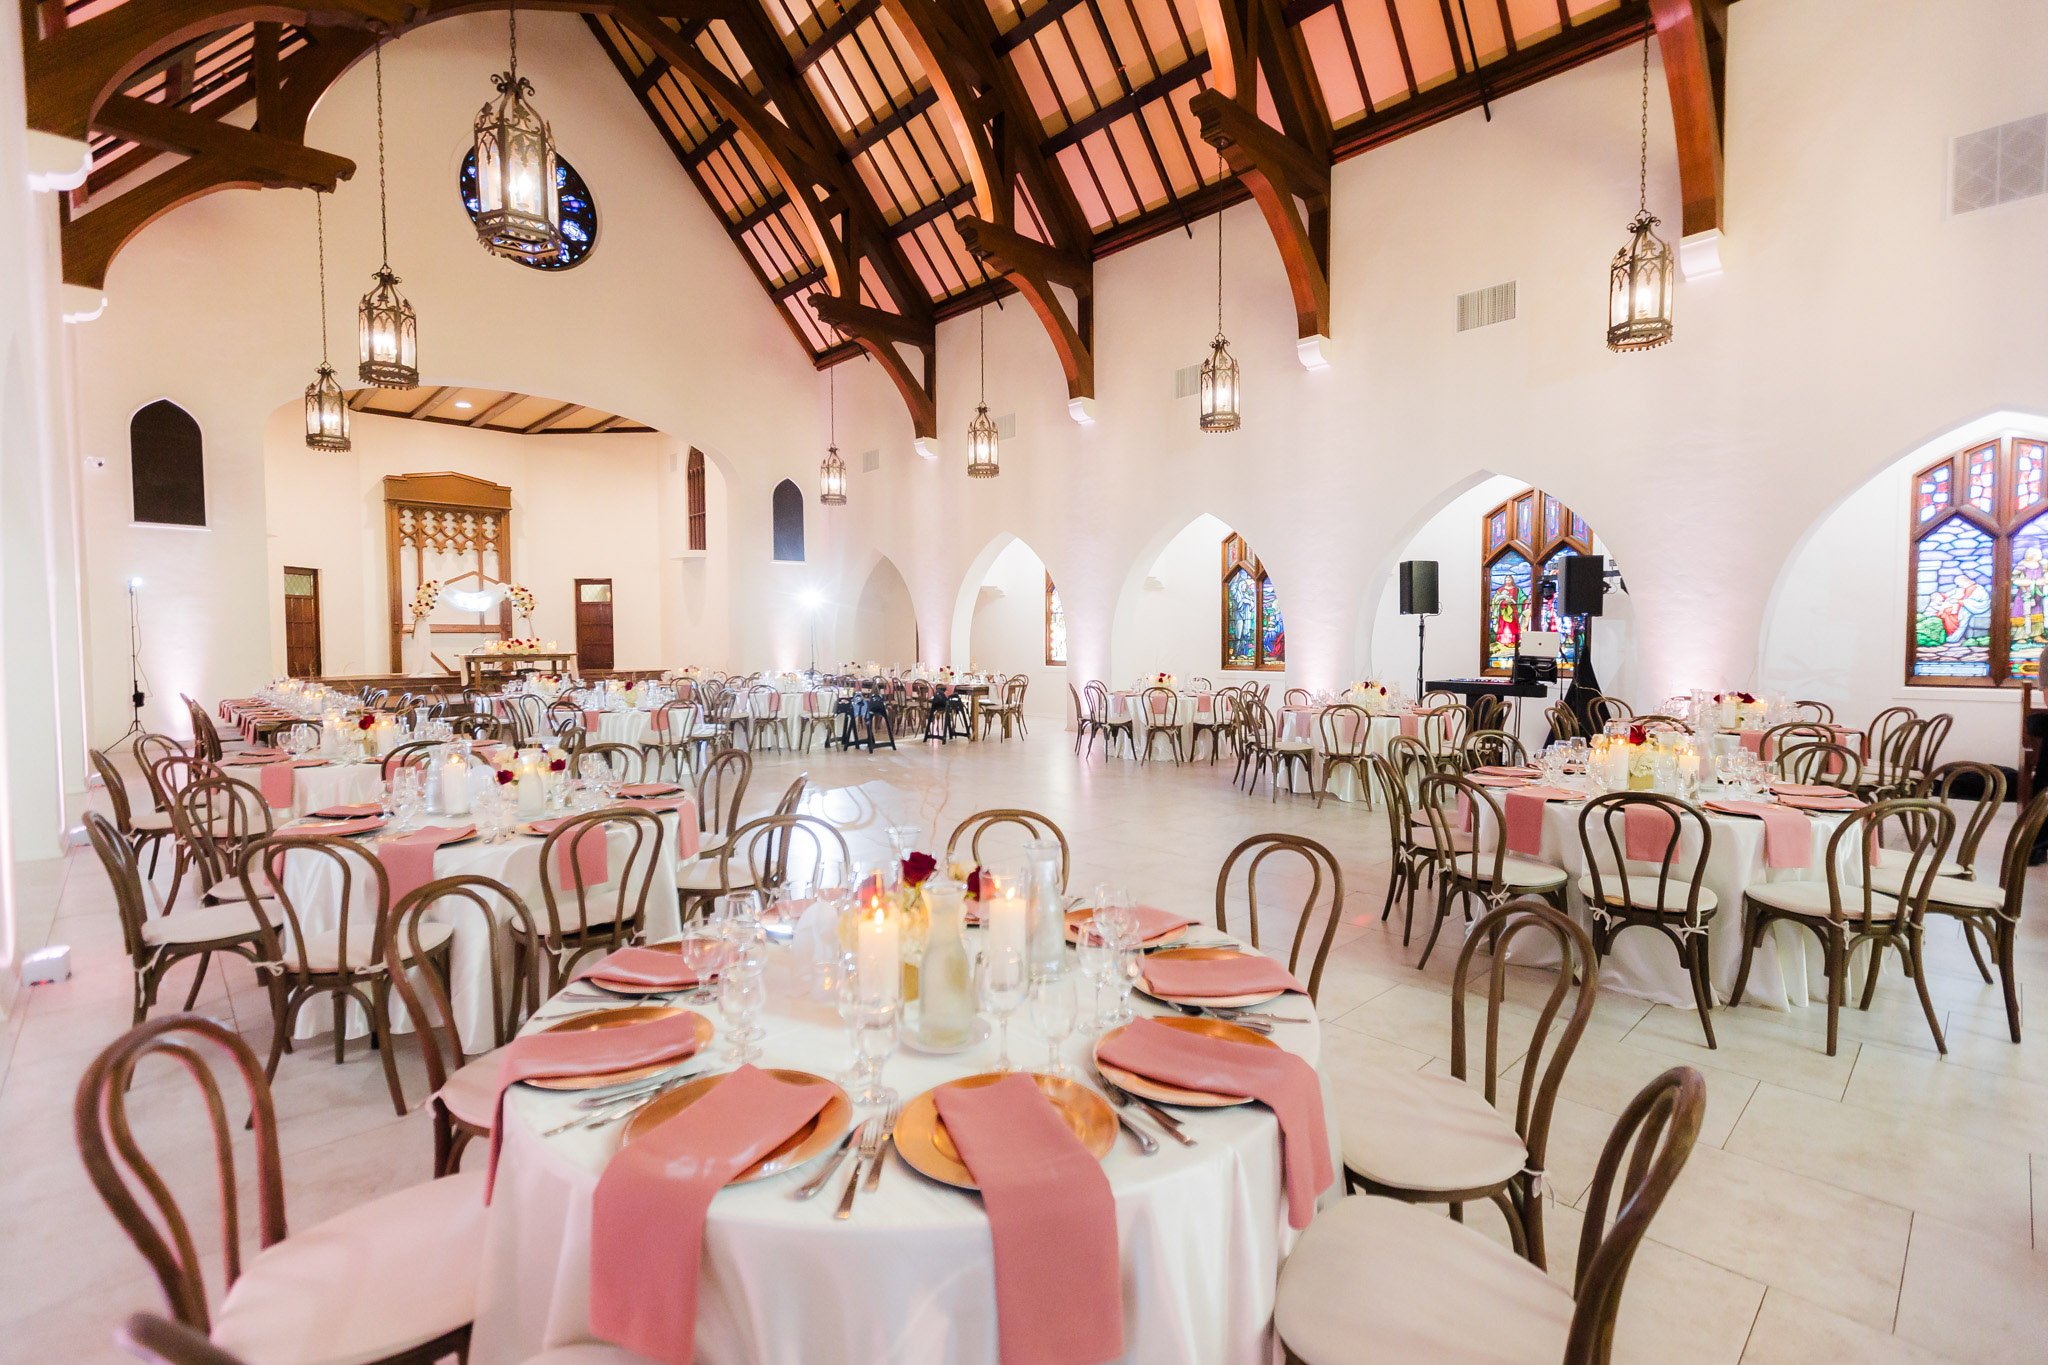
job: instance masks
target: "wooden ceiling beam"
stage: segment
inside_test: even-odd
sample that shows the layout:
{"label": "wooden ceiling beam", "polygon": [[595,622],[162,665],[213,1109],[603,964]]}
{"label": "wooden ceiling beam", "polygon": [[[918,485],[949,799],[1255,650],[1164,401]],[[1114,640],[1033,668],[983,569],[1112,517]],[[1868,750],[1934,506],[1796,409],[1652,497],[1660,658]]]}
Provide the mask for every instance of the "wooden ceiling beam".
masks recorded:
{"label": "wooden ceiling beam", "polygon": [[537,420],[520,429],[521,435],[532,435],[546,431],[574,412],[583,410],[580,404],[569,402],[554,408]]}
{"label": "wooden ceiling beam", "polygon": [[144,146],[189,157],[219,157],[250,175],[263,174],[262,183],[274,187],[317,188],[328,192],[353,175],[356,166],[350,159],[308,147],[303,143],[118,94],[104,102],[94,117],[95,130],[124,137]]}
{"label": "wooden ceiling beam", "polygon": [[1206,74],[1211,70],[1212,56],[1205,51],[1162,73],[1044,139],[1040,146],[1044,155],[1051,157],[1141,110],[1145,105]]}
{"label": "wooden ceiling beam", "polygon": [[1023,44],[1040,31],[1056,23],[1065,15],[1078,7],[1082,0],[1050,0],[1000,35],[995,41],[994,51],[1007,52]]}
{"label": "wooden ceiling beam", "polygon": [[[914,439],[927,440],[937,437],[935,389],[936,379],[935,325],[928,320],[908,319],[825,293],[815,293],[808,299],[821,322],[857,342],[882,368],[896,386],[911,415]],[[917,373],[899,348],[899,343],[920,348],[923,356],[922,373]]]}
{"label": "wooden ceiling beam", "polygon": [[1723,212],[1724,167],[1722,125],[1726,0],[1649,0],[1666,78],[1673,117],[1682,199],[1682,236],[1688,238],[1721,231]]}
{"label": "wooden ceiling beam", "polygon": [[455,386],[450,385],[438,387],[408,414],[416,420],[428,420],[460,390]]}
{"label": "wooden ceiling beam", "polygon": [[[1094,398],[1092,262],[1086,255],[1062,252],[997,224],[965,216],[957,223],[964,242],[972,254],[991,265],[1018,290],[1048,333],[1066,378],[1070,402]],[[1076,299],[1072,312],[1053,287],[1056,283],[1072,288]]]}
{"label": "wooden ceiling beam", "polygon": [[826,24],[817,37],[808,42],[792,56],[793,65],[800,72],[812,65],[874,14],[881,0],[851,0],[836,17]]}
{"label": "wooden ceiling beam", "polygon": [[521,393],[505,393],[501,398],[477,413],[463,424],[472,428],[481,428],[487,426],[495,417],[523,400],[527,396]]}

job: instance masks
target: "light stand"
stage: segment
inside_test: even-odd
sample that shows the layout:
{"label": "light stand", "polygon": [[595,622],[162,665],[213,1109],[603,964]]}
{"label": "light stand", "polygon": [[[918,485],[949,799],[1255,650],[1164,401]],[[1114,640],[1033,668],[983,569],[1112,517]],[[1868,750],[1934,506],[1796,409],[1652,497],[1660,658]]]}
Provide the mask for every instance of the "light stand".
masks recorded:
{"label": "light stand", "polygon": [[129,655],[131,686],[130,701],[132,721],[115,743],[143,732],[140,717],[146,698],[141,679],[139,664],[140,641],[139,592],[143,585],[140,577],[131,577],[127,584],[129,612]]}

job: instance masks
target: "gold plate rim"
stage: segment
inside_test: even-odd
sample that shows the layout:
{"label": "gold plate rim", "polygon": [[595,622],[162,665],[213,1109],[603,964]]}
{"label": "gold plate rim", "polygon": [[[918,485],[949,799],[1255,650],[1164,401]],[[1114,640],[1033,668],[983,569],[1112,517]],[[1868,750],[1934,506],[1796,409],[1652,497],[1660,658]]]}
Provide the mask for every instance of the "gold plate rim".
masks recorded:
{"label": "gold plate rim", "polygon": [[[1141,977],[1136,989],[1149,998],[1171,1005],[1186,1005],[1221,1007],[1236,1007],[1269,1002],[1287,993],[1285,989],[1226,996],[1187,997],[1162,995],[1150,989]],[[1234,957],[1263,956],[1234,947],[1188,947],[1162,950],[1151,956],[1192,960],[1219,960]]]}
{"label": "gold plate rim", "polygon": [[[951,1087],[975,1088],[992,1084],[1009,1075],[1026,1074],[1053,1105],[1090,1154],[1100,1161],[1114,1148],[1118,1124],[1114,1113],[1103,1096],[1075,1081],[1035,1072],[989,1072],[950,1080],[925,1091],[906,1102],[892,1132],[899,1156],[912,1168],[928,1178],[955,1188],[979,1191],[980,1186],[966,1166],[938,1145],[940,1126],[935,1095],[938,1090]],[[1075,1126],[1076,1113],[1086,1122],[1085,1132]]]}
{"label": "gold plate rim", "polygon": [[[542,1033],[581,1032],[648,1022],[688,1013],[696,1020],[693,1030],[698,1052],[710,1041],[715,1031],[710,1019],[682,1006],[628,1005],[592,1011],[550,1024]],[[558,1091],[579,1091],[606,1087],[645,1078],[669,1069],[691,1056],[694,1052],[652,1064],[615,1071],[568,1077],[530,1079],[525,1083],[538,1089]]]}
{"label": "gold plate rim", "polygon": [[[823,1084],[832,1092],[825,1105],[808,1125],[751,1166],[728,1181],[728,1185],[745,1184],[785,1172],[812,1161],[833,1148],[852,1126],[853,1105],[842,1087],[828,1079],[796,1068],[766,1068],[769,1074],[786,1081]],[[620,1146],[627,1146],[705,1095],[734,1072],[725,1071],[694,1078],[676,1089],[662,1093],[640,1109],[625,1125]]]}
{"label": "gold plate rim", "polygon": [[[1074,944],[1078,942],[1078,932],[1080,925],[1093,918],[1094,908],[1084,906],[1068,912],[1064,918],[1063,932],[1067,943]],[[1175,942],[1183,938],[1196,926],[1189,922],[1149,939],[1142,940],[1146,945]]]}
{"label": "gold plate rim", "polygon": [[[1234,1096],[1175,1087],[1101,1060],[1101,1047],[1131,1027],[1127,1024],[1108,1030],[1096,1043],[1092,1054],[1101,1073],[1122,1089],[1147,1099],[1186,1107],[1207,1108],[1231,1107],[1253,1102],[1251,1096]],[[1186,1032],[1236,1041],[1278,1050],[1279,1045],[1270,1038],[1227,1021],[1181,1017],[1158,1017],[1155,1022]]]}

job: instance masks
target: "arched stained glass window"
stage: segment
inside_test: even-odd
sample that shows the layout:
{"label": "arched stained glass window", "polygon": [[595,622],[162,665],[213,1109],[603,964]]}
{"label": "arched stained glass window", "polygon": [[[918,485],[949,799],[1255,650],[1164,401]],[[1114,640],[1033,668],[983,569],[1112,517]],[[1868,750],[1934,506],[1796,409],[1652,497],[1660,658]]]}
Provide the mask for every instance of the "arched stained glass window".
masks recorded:
{"label": "arched stained glass window", "polygon": [[1561,601],[1564,560],[1576,554],[1594,554],[1593,535],[1584,519],[1543,491],[1529,488],[1487,511],[1482,521],[1482,570],[1481,655],[1484,674],[1508,675],[1524,630],[1555,631],[1565,636],[1559,660],[1560,672],[1571,672],[1579,649],[1578,622],[1562,614]]}
{"label": "arched stained glass window", "polygon": [[1906,681],[1921,685],[1990,686],[2039,678],[2044,642],[2048,642],[2048,440],[2013,438],[1983,442],[1918,470],[1912,481],[1910,593]]}
{"label": "arched stained glass window", "polygon": [[1227,670],[1282,670],[1285,665],[1285,627],[1272,581],[1243,538],[1233,533],[1222,541],[1222,579],[1221,666]]}
{"label": "arched stained glass window", "polygon": [[207,523],[202,438],[198,423],[186,411],[168,400],[157,400],[138,410],[130,420],[131,482],[134,522],[204,527]]}
{"label": "arched stained glass window", "polygon": [[1045,579],[1045,604],[1044,661],[1047,666],[1065,666],[1067,662],[1067,627],[1063,604],[1057,587],[1048,572]]}
{"label": "arched stained glass window", "polygon": [[802,492],[793,481],[785,479],[776,486],[772,494],[773,558],[779,562],[803,562],[805,558],[804,509]]}

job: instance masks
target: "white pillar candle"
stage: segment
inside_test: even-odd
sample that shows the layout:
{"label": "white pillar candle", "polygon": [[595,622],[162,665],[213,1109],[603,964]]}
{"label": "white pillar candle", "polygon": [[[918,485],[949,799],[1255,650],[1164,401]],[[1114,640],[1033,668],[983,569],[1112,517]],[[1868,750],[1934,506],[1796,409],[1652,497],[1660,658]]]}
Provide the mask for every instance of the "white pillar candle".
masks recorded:
{"label": "white pillar candle", "polygon": [[517,766],[518,812],[521,817],[532,818],[544,815],[546,804],[545,766],[532,751],[520,754]]}
{"label": "white pillar candle", "polygon": [[467,762],[458,754],[451,754],[447,761],[441,765],[439,775],[443,813],[450,816],[466,815],[470,809],[470,797]]}
{"label": "white pillar candle", "polygon": [[896,999],[900,990],[902,973],[897,919],[884,905],[876,902],[863,907],[857,927],[856,958],[862,1003],[868,1005],[884,1004]]}
{"label": "white pillar candle", "polygon": [[990,951],[996,952],[1006,948],[1014,948],[1021,957],[1027,949],[1027,921],[1025,900],[1018,896],[1003,893],[987,903],[984,916]]}

